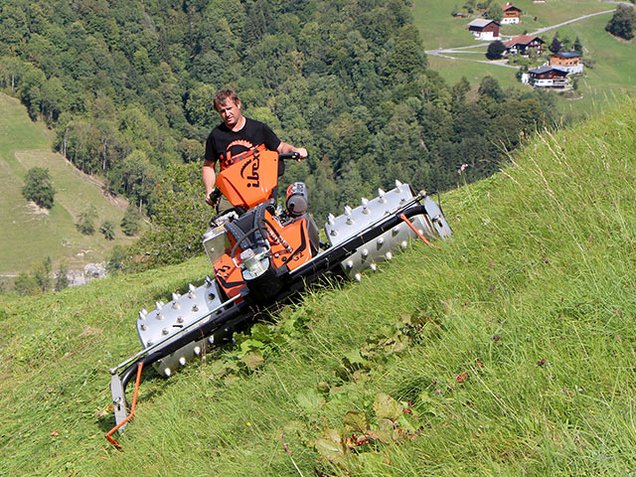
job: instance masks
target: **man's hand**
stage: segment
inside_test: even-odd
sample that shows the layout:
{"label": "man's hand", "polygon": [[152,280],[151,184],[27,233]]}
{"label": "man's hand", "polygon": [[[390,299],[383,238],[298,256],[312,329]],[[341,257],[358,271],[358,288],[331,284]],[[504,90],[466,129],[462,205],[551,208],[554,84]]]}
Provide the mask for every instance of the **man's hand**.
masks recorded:
{"label": "man's hand", "polygon": [[308,157],[308,153],[306,149],[301,147],[302,148],[296,148],[295,147],[294,152],[296,152],[301,156],[296,160],[299,162]]}
{"label": "man's hand", "polygon": [[221,195],[220,191],[216,188],[214,188],[208,195],[207,193],[205,200],[207,204],[213,207],[215,207],[218,205]]}

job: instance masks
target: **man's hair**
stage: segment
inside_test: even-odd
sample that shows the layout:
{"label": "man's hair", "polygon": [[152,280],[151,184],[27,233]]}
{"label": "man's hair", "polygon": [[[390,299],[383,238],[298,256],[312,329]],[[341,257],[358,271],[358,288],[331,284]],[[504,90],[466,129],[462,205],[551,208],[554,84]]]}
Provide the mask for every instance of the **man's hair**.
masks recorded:
{"label": "man's hair", "polygon": [[232,101],[237,105],[240,101],[238,95],[235,90],[229,89],[222,89],[217,92],[213,102],[215,110],[219,111],[219,109],[223,104],[227,102],[228,99]]}

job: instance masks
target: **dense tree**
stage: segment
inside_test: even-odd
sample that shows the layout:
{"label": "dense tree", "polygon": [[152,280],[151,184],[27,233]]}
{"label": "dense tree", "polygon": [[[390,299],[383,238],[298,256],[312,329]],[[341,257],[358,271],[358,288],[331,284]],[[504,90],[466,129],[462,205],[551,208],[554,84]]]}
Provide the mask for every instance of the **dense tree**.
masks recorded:
{"label": "dense tree", "polygon": [[40,167],[35,167],[27,171],[25,178],[25,184],[22,190],[22,194],[26,199],[34,202],[40,207],[49,209],[53,207],[55,191],[48,170]]}
{"label": "dense tree", "polygon": [[133,236],[137,235],[140,229],[140,223],[142,219],[141,215],[137,207],[130,205],[127,209],[122,219],[120,226],[125,235],[129,236]]}
{"label": "dense tree", "polygon": [[615,11],[612,17],[604,29],[614,35],[630,41],[634,37],[634,30],[636,27],[636,13],[633,7],[626,5],[619,5]]}
{"label": "dense tree", "polygon": [[478,94],[482,97],[488,97],[492,99],[497,102],[501,102],[505,100],[505,95],[498,82],[496,79],[490,76],[485,76],[481,82],[478,90]]}
{"label": "dense tree", "polygon": [[[164,179],[158,183],[155,192],[155,226],[134,245],[131,254],[144,256],[144,266],[162,263],[176,263],[201,252],[200,240],[201,236],[213,214],[213,210],[201,199],[201,194],[198,188],[198,182],[200,178],[200,164],[193,163],[185,165],[169,166]],[[135,261],[129,261],[128,268],[135,268]]]}
{"label": "dense tree", "polygon": [[506,50],[504,43],[499,40],[490,43],[487,49],[486,56],[489,60],[496,60],[501,58],[503,54]]}
{"label": "dense tree", "polygon": [[[470,181],[494,172],[511,147],[516,147],[520,136],[538,125],[516,119],[502,132],[496,117],[526,104],[496,88],[482,89],[476,102],[466,80],[451,88],[437,74],[427,69],[427,58],[413,22],[410,0],[295,1],[253,0],[201,0],[182,2],[129,2],[41,0],[16,0],[0,5],[0,89],[23,100],[32,118],[46,121],[56,134],[56,148],[81,170],[105,177],[111,191],[127,195],[136,211],[144,210],[153,215],[154,227],[149,235],[158,240],[170,239],[165,180],[184,162],[194,171],[199,166],[207,133],[219,120],[211,104],[216,88],[228,86],[238,88],[247,115],[267,122],[283,140],[307,147],[311,156],[304,164],[291,164],[281,186],[292,180],[303,180],[309,185],[312,208],[318,219],[380,186],[389,188],[395,178],[413,183],[415,187],[445,189],[456,185],[458,166],[471,164],[464,177]],[[193,173],[190,198],[175,193],[173,200],[201,201],[200,177]],[[498,2],[470,0],[464,7],[494,13]],[[174,255],[183,257],[198,250],[198,245],[174,244]],[[132,225],[121,223],[124,233],[137,233]],[[168,248],[162,246],[157,256],[168,257]],[[190,236],[176,234],[174,240],[185,240]],[[546,103],[536,100],[541,113]],[[144,239],[147,249],[152,249],[149,239]]]}
{"label": "dense tree", "polygon": [[503,11],[500,5],[496,4],[491,4],[488,8],[485,15],[487,19],[488,18],[499,22],[502,20],[503,16]]}

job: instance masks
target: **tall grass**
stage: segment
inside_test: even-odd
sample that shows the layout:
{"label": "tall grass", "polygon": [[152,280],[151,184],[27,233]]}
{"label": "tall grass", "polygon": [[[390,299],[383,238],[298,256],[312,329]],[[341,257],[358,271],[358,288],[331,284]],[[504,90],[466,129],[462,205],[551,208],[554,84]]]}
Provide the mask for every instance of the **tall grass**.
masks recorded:
{"label": "tall grass", "polygon": [[[493,178],[457,190],[444,197],[444,209],[456,233],[452,240],[429,247],[419,243],[374,275],[366,275],[362,282],[312,292],[277,315],[263,365],[251,372],[226,370],[241,360],[232,348],[218,358],[188,367],[169,380],[149,376],[142,384],[137,416],[121,439],[125,451],[110,449],[102,435],[111,425],[107,369],[137,349],[133,314],[206,273],[207,265],[203,259],[138,275],[124,276],[32,300],[11,300],[1,306],[0,415],[0,475],[186,475],[199,476],[364,475],[373,476],[452,475],[628,475],[636,466],[634,360],[636,297],[635,246],[636,122],[633,99],[622,107],[561,134],[544,134],[512,158],[510,166]],[[405,415],[392,419],[388,435],[379,402],[385,394],[396,400]],[[369,434],[372,442],[355,446],[341,443],[354,434]],[[351,416],[367,422],[354,431]]]}

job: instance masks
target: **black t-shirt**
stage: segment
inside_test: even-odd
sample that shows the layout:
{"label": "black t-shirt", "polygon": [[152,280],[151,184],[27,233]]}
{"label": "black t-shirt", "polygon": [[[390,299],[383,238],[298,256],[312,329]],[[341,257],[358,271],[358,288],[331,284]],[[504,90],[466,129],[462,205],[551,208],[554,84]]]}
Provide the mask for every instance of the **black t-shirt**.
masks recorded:
{"label": "black t-shirt", "polygon": [[244,126],[239,132],[233,132],[223,123],[213,129],[207,139],[204,159],[214,162],[220,161],[220,169],[222,170],[232,164],[238,159],[237,156],[259,146],[263,145],[269,150],[276,151],[281,142],[280,140],[266,124],[252,119],[247,118]]}

